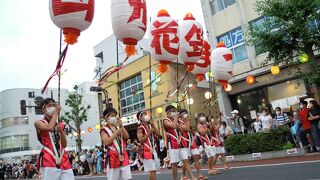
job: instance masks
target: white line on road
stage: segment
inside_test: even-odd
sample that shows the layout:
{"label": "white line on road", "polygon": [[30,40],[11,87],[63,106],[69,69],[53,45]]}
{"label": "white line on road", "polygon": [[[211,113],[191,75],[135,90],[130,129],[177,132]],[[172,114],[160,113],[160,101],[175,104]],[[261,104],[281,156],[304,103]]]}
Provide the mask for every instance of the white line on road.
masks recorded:
{"label": "white line on road", "polygon": [[[270,164],[258,165],[243,166],[237,167],[233,167],[230,169],[235,169],[250,168],[259,167],[276,166],[288,165],[303,164],[312,163],[316,163],[320,162],[320,160],[315,160],[311,161],[303,161],[297,162],[281,163]],[[104,177],[102,176],[94,176],[88,177],[88,176],[86,177],[75,177],[78,179],[89,179],[93,177]],[[133,175],[133,176],[137,176],[146,175],[149,173],[146,173],[142,172],[144,173],[134,174]],[[165,172],[157,172],[157,174],[163,173],[167,174],[172,172],[171,171],[167,171]],[[201,169],[206,171],[209,169]],[[222,168],[217,168],[220,169],[224,169]],[[181,171],[182,170],[178,171],[181,172]],[[192,170],[195,171],[197,170]]]}

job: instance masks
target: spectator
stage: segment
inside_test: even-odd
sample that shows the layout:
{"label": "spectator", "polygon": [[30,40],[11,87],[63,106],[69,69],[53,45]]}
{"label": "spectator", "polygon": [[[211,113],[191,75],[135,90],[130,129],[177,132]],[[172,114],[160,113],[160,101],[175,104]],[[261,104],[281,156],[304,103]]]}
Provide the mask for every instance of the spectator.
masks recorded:
{"label": "spectator", "polygon": [[165,141],[164,141],[162,136],[160,136],[159,139],[159,143],[160,157],[161,166],[163,166],[164,160],[165,156],[166,158],[167,153],[166,144],[165,146]]}
{"label": "spectator", "polygon": [[103,171],[103,154],[102,150],[100,146],[98,146],[97,149],[97,167],[96,165],[97,173],[100,175]]}
{"label": "spectator", "polygon": [[89,175],[92,175],[90,176],[94,175],[95,172],[94,171],[95,161],[94,163],[95,156],[93,152],[93,150],[90,150],[88,153],[87,160],[90,172]]}
{"label": "spectator", "polygon": [[317,102],[318,101],[312,100],[309,103],[310,110],[308,114],[308,119],[311,123],[311,135],[313,144],[316,148],[317,151],[320,151],[320,131],[318,125],[319,125],[320,117],[320,108]]}
{"label": "spectator", "polygon": [[261,114],[259,116],[258,121],[260,121],[262,125],[262,131],[265,133],[269,133],[271,129],[272,125],[272,118],[270,114],[269,114],[267,109],[263,109]]}
{"label": "spectator", "polygon": [[302,125],[302,129],[301,127],[299,131],[298,130],[298,135],[300,139],[302,142],[303,146],[310,146],[312,145],[311,136],[311,123],[308,119],[309,109],[307,107],[308,103],[305,101],[301,101],[299,105],[300,107],[300,112],[299,114]]}
{"label": "spectator", "polygon": [[221,125],[219,129],[220,134],[223,138],[224,140],[228,139],[226,138],[230,136],[234,133],[233,132],[230,126],[229,127],[225,121],[223,121],[222,120]]}
{"label": "spectator", "polygon": [[290,129],[290,131],[294,139],[297,146],[300,146],[301,140],[299,136],[298,137],[298,133],[301,127],[301,121],[299,116],[299,112],[300,111],[296,110],[294,111],[293,112],[293,125]]}
{"label": "spectator", "polygon": [[244,126],[243,117],[242,119],[239,115],[239,111],[238,110],[234,110],[231,112],[232,116],[233,117],[228,117],[224,115],[224,117],[230,119],[232,122],[232,126],[234,133],[234,134],[243,133],[244,133],[245,129]]}
{"label": "spectator", "polygon": [[274,119],[275,124],[273,125],[278,128],[279,127],[285,126],[288,127],[288,125],[290,122],[289,118],[287,114],[282,112],[280,107],[276,107],[275,109],[276,113],[276,115]]}
{"label": "spectator", "polygon": [[6,168],[5,164],[1,161],[0,162],[0,180],[4,180],[5,176]]}
{"label": "spectator", "polygon": [[135,144],[131,143],[131,139],[128,139],[127,142],[127,150],[130,158],[133,159],[134,157],[134,150],[133,149],[134,145]]}

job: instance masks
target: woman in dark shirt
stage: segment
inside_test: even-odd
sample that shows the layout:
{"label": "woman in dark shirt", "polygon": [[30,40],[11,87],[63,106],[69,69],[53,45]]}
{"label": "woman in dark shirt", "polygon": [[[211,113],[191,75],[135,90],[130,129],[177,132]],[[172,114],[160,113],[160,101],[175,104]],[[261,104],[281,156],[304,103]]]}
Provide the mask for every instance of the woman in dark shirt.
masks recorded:
{"label": "woman in dark shirt", "polygon": [[320,119],[320,108],[316,100],[311,100],[309,104],[310,104],[310,110],[308,115],[308,119],[311,123],[311,134],[313,142],[313,143],[316,147],[317,150],[320,151],[320,131],[318,127],[318,126]]}

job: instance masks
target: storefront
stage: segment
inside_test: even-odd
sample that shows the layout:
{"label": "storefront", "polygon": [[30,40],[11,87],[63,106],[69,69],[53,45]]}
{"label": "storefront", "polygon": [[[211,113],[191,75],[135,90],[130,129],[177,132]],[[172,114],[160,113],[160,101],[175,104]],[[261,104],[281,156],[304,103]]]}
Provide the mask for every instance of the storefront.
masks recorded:
{"label": "storefront", "polygon": [[255,77],[255,84],[249,85],[244,81],[237,82],[232,84],[233,88],[232,92],[229,93],[229,95],[233,109],[238,109],[241,115],[245,116],[250,119],[255,119],[257,114],[263,109],[266,108],[273,114],[275,107],[281,107],[283,111],[288,112],[293,109],[298,108],[298,103],[303,99],[307,98],[307,89],[306,85],[304,81],[295,79],[292,72],[292,68],[286,68],[282,69],[280,74],[276,76],[269,73],[265,74]]}

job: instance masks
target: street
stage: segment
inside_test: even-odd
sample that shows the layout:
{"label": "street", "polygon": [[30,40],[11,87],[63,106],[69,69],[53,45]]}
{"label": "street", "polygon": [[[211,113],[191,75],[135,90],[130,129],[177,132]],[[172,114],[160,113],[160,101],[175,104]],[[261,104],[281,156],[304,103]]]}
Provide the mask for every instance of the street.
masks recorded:
{"label": "street", "polygon": [[[236,167],[232,169],[228,170],[220,170],[221,174],[213,176],[208,176],[207,169],[203,171],[205,175],[209,177],[209,179],[220,180],[234,180],[232,179],[241,180],[320,180],[320,163],[319,159],[314,161],[294,162],[277,164],[259,165]],[[157,174],[157,180],[170,180],[172,176],[171,175],[171,171],[162,172]],[[139,174],[134,174],[133,177],[134,180],[146,180],[148,176],[144,173]],[[99,180],[106,179],[106,177],[82,177],[76,179],[86,179]],[[179,175],[180,178],[180,172]]]}

